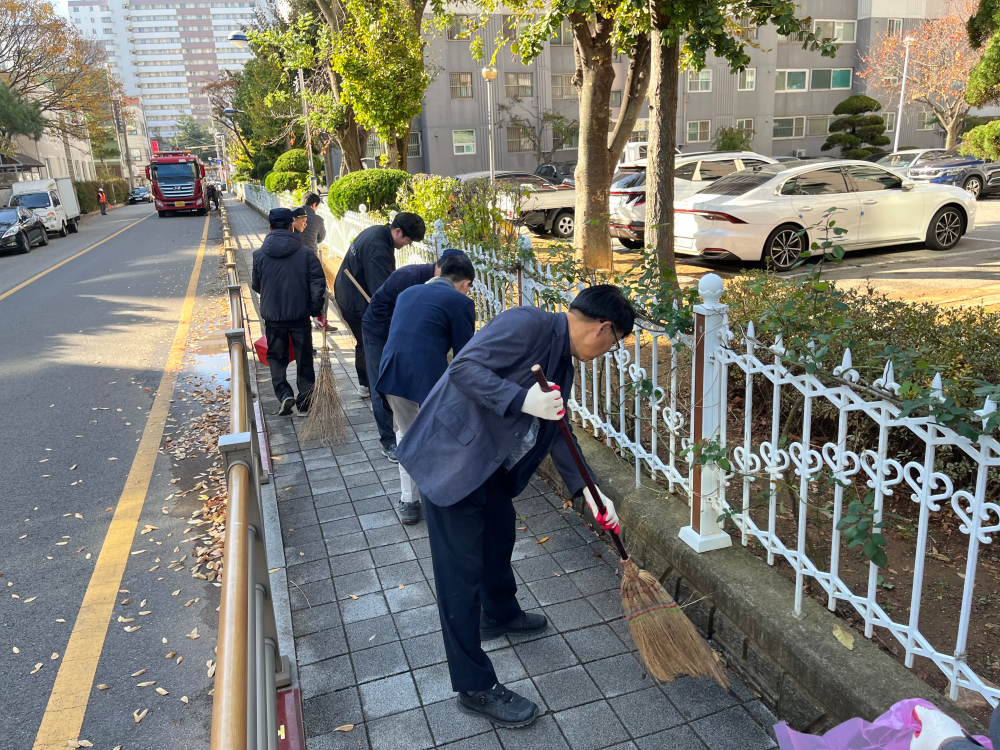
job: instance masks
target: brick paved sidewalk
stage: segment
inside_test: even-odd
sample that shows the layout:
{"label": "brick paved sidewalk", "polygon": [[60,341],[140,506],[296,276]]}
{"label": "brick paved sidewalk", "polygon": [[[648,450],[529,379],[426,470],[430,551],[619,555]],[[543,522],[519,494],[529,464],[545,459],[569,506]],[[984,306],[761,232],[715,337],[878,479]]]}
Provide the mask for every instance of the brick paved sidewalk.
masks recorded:
{"label": "brick paved sidewalk", "polygon": [[[446,665],[425,523],[403,527],[395,514],[399,484],[398,468],[381,456],[376,427],[367,402],[355,395],[353,345],[339,328],[333,365],[349,427],[349,441],[332,449],[296,439],[302,418],[267,417],[292,614],[292,625],[309,750],[357,749],[404,750],[444,747],[456,750],[573,749],[753,750],[775,747],[771,727],[777,719],[733,674],[731,691],[687,678],[662,686],[643,673],[622,616],[615,554],[537,477],[514,504],[521,521],[513,557],[522,608],[547,615],[549,630],[533,638],[507,636],[485,644],[502,683],[537,702],[546,713],[527,729],[496,729],[488,722],[458,712]],[[254,211],[236,201],[227,201],[233,232],[245,254],[257,247],[267,225]],[[279,408],[262,367],[258,386],[266,414]],[[350,732],[333,731],[346,723],[355,725]]]}

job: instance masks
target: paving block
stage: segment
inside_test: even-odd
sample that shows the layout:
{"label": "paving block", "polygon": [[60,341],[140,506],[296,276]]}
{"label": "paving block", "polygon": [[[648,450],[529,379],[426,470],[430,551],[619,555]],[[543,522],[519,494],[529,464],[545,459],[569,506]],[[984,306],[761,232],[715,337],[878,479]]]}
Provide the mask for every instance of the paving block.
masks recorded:
{"label": "paving block", "polygon": [[365,718],[369,722],[373,719],[400,713],[415,708],[420,704],[412,675],[408,672],[361,685],[359,689]]}
{"label": "paving block", "polygon": [[707,750],[705,745],[688,725],[675,728],[636,740],[635,743],[640,750]]}
{"label": "paving block", "polygon": [[428,667],[413,670],[413,675],[422,702],[424,706],[440,701],[455,697],[456,694],[452,687],[449,671],[445,661]]}
{"label": "paving block", "polygon": [[[408,543],[406,534],[405,527],[395,522],[391,525],[380,527],[364,531],[370,547],[375,548],[388,545],[392,545],[403,542]],[[395,512],[391,513],[395,518]]]}
{"label": "paving block", "polygon": [[548,512],[528,518],[525,524],[532,533],[538,535],[550,534],[555,531],[560,531],[565,529],[568,524],[562,513],[552,510]]}
{"label": "paving block", "polygon": [[374,563],[371,553],[367,550],[360,551],[333,556],[329,558],[329,565],[336,582],[340,576],[348,575],[359,571],[374,568]]}
{"label": "paving block", "polygon": [[762,727],[773,740],[775,737],[775,732],[774,727],[779,721],[772,711],[760,700],[753,700],[744,704],[744,707],[747,711]]}
{"label": "paving block", "polygon": [[436,604],[392,614],[401,638],[405,639],[437,631],[441,629],[439,612]]}
{"label": "paving block", "polygon": [[301,667],[305,665],[314,663],[347,653],[346,639],[343,631],[339,626],[300,637],[295,638],[297,664]]}
{"label": "paving block", "polygon": [[431,558],[431,553],[429,540],[426,536],[418,538],[411,538],[412,547],[418,559]]}
{"label": "paving block", "polygon": [[392,544],[388,546],[372,549],[371,553],[377,568],[385,567],[400,562],[417,559],[410,542],[407,541],[396,544]]}
{"label": "paving block", "polygon": [[515,543],[512,553],[512,561],[515,561],[548,553],[542,548],[542,545],[538,544],[538,540],[532,537],[518,539]]}
{"label": "paving block", "polygon": [[355,573],[339,575],[334,580],[338,599],[348,599],[351,595],[360,596],[382,591],[381,584],[374,569],[366,569]]}
{"label": "paving block", "polygon": [[513,563],[512,567],[525,583],[551,578],[563,575],[566,571],[547,553],[546,553],[538,556],[519,560]]}
{"label": "paving block", "polygon": [[403,641],[403,647],[411,668],[415,669],[446,661],[447,657],[445,651],[442,633],[440,631],[410,638]]}
{"label": "paving block", "polygon": [[398,518],[394,510],[383,510],[358,516],[362,527],[365,531],[397,525],[399,522]]}
{"label": "paving block", "polygon": [[383,495],[380,495],[362,500],[354,501],[352,504],[355,511],[359,516],[380,511],[389,511],[393,510],[393,505],[389,498]]}
{"label": "paving block", "polygon": [[354,518],[356,514],[355,510],[349,502],[341,503],[318,508],[317,513],[320,523],[325,524],[337,522],[350,518]]}
{"label": "paving block", "polygon": [[492,724],[485,718],[464,714],[457,708],[456,700],[444,700],[425,707],[424,711],[430,726],[431,732],[437,745],[448,743],[486,733],[492,734]]}
{"label": "paving block", "polygon": [[331,579],[331,574],[329,561],[325,559],[321,559],[313,562],[300,564],[287,569],[287,577],[290,584],[299,585],[313,582],[318,580]]}
{"label": "paving block", "polygon": [[564,634],[564,638],[576,655],[581,663],[585,663],[629,652],[621,640],[607,624],[602,624]]}
{"label": "paving block", "polygon": [[387,589],[401,585],[413,584],[426,581],[419,562],[415,561],[408,561],[378,568],[378,577],[383,589]]}
{"label": "paving block", "polygon": [[514,649],[528,674],[534,676],[573,666],[577,663],[575,656],[561,636],[555,635],[517,644]]}
{"label": "paving block", "polygon": [[384,594],[390,610],[394,613],[425,606],[432,604],[436,601],[429,585],[425,581],[407,586],[385,589]]}
{"label": "paving block", "polygon": [[351,732],[333,732],[319,736],[307,738],[307,750],[370,750],[371,746],[368,741],[366,726],[358,723]]}
{"label": "paving block", "polygon": [[352,651],[351,655],[358,684],[364,683],[409,671],[410,667],[404,654],[403,648],[398,640],[393,642],[358,651]]}
{"label": "paving block", "polygon": [[692,722],[690,726],[712,750],[768,750],[778,745],[750,715],[742,706],[737,706]]}
{"label": "paving block", "polygon": [[566,575],[558,578],[554,577],[540,580],[528,585],[529,589],[541,606],[545,607],[549,605],[580,598],[582,594]]}
{"label": "paving block", "polygon": [[528,675],[513,648],[503,648],[489,653],[489,658],[492,664],[499,683],[506,685],[513,682],[525,679]]}
{"label": "paving block", "polygon": [[534,682],[548,707],[553,711],[560,711],[603,699],[599,689],[590,678],[582,666],[577,665],[569,668],[543,674],[535,677]]}
{"label": "paving block", "polygon": [[588,595],[587,600],[601,615],[605,621],[623,621],[624,614],[619,587],[594,594]]}
{"label": "paving block", "polygon": [[564,633],[601,623],[603,619],[599,613],[583,598],[552,605],[545,608],[545,613],[553,627]]}
{"label": "paving block", "polygon": [[424,750],[435,746],[429,730],[424,712],[420,708],[389,717],[369,722],[367,727],[371,746],[374,750]]}
{"label": "paving block", "polygon": [[338,490],[345,490],[346,479],[337,478],[310,482],[311,492],[314,495],[320,495]]}
{"label": "paving block", "polygon": [[601,565],[602,561],[600,557],[595,556],[594,552],[599,550],[597,545],[575,547],[557,552],[553,555],[556,560],[567,573],[588,569]]}
{"label": "paving block", "polygon": [[550,714],[541,717],[527,727],[515,729],[496,728],[496,731],[504,750],[569,750],[569,745],[567,745],[554,718]]}
{"label": "paving block", "polygon": [[323,493],[313,493],[313,504],[317,509],[331,506],[348,504],[351,499],[349,494],[344,488]]}
{"label": "paving block", "polygon": [[682,724],[684,719],[662,692],[655,685],[644,690],[615,697],[608,701],[623,724],[633,737],[640,737],[651,734]]}
{"label": "paving block", "polygon": [[315,525],[319,522],[316,515],[316,511],[311,508],[292,513],[281,514],[281,527],[283,530],[304,528]]}
{"label": "paving block", "polygon": [[569,577],[584,595],[587,596],[608,591],[614,591],[617,595],[620,591],[620,580],[614,573],[612,568],[598,561],[598,566],[570,573]]}
{"label": "paving block", "polygon": [[294,635],[298,637],[333,628],[338,628],[342,625],[339,608],[335,601],[314,607],[292,612],[292,628]]}
{"label": "paving block", "polygon": [[587,671],[606,697],[612,697],[641,690],[654,685],[654,680],[646,674],[644,669],[631,655],[621,655],[593,662],[586,665]]}
{"label": "paving block", "polygon": [[387,614],[380,616],[346,624],[344,628],[349,648],[353,651],[366,649],[392,642],[400,639],[391,616]]}
{"label": "paving block", "polygon": [[573,750],[597,750],[617,743],[626,742],[631,738],[606,701],[600,701],[569,709],[555,714],[555,719]]}
{"label": "paving block", "polygon": [[312,562],[328,558],[325,542],[316,542],[297,546],[285,545],[285,553],[286,565],[289,567],[302,563]]}
{"label": "paving block", "polygon": [[291,586],[289,590],[290,607],[292,611],[315,607],[335,601],[337,597],[334,588],[332,580],[328,579],[305,584]]}
{"label": "paving block", "polygon": [[734,697],[714,681],[709,679],[698,679],[690,677],[682,677],[670,683],[665,683],[660,686],[663,691],[685,719],[689,721],[717,712],[735,705],[736,701]]}
{"label": "paving block", "polygon": [[357,725],[364,722],[358,690],[353,687],[304,700],[302,705],[304,722],[307,736],[312,736],[328,734],[338,727],[349,723]]}
{"label": "paving block", "polygon": [[321,525],[323,537],[329,542],[345,535],[360,536],[361,526],[358,518],[352,516],[330,523],[325,523]]}
{"label": "paving block", "polygon": [[385,491],[380,484],[375,483],[352,488],[348,491],[349,499],[355,502],[377,497],[385,497]]}
{"label": "paving block", "polygon": [[327,550],[330,557],[342,555],[350,553],[367,550],[368,546],[364,537],[362,534],[349,534],[335,537],[327,540],[326,545]]}
{"label": "paving block", "polygon": [[283,529],[281,534],[283,542],[286,546],[299,546],[310,543],[318,542],[323,540],[323,534],[318,524],[302,528],[297,528]]}
{"label": "paving block", "polygon": [[355,680],[350,658],[346,655],[299,667],[299,685],[303,700],[342,689],[354,686]]}
{"label": "paving block", "polygon": [[388,614],[388,609],[384,597],[380,592],[359,597],[358,599],[347,599],[340,602],[344,624]]}
{"label": "paving block", "polygon": [[503,750],[498,737],[495,732],[491,731],[490,732],[455,742],[440,746],[444,750]]}

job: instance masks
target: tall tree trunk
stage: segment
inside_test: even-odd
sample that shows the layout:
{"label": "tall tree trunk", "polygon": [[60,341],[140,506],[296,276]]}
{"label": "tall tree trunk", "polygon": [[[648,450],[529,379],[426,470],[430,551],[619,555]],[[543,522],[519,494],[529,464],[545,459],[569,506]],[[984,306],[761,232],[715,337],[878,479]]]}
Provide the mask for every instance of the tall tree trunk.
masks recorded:
{"label": "tall tree trunk", "polygon": [[962,126],[963,126],[965,118],[963,115],[956,115],[946,124],[943,120],[941,123],[944,127],[946,131],[946,141],[945,148],[949,149],[953,147],[957,144]]}
{"label": "tall tree trunk", "polygon": [[404,135],[397,135],[396,140],[396,145],[398,165],[398,169],[405,171],[408,169],[408,157],[409,135],[409,126],[408,124],[407,131]]}
{"label": "tall tree trunk", "polygon": [[399,169],[399,156],[398,141],[394,127],[389,137],[385,141],[386,148],[385,161],[385,165],[391,169]]}
{"label": "tall tree trunk", "polygon": [[[669,39],[664,33],[669,21],[656,11],[656,0],[651,0],[653,27],[651,33],[651,80],[649,94],[649,107],[650,117],[646,183],[647,214],[645,228],[646,245],[655,249],[662,269],[675,270],[674,241],[674,175],[678,86],[679,49],[676,40]],[[676,286],[676,276],[672,281]]]}
{"label": "tall tree trunk", "polygon": [[350,172],[360,171],[363,167],[361,159],[364,157],[367,138],[367,133],[357,122],[353,109],[348,107],[344,124],[339,127],[334,134],[341,148],[343,157],[341,164],[341,176]]}

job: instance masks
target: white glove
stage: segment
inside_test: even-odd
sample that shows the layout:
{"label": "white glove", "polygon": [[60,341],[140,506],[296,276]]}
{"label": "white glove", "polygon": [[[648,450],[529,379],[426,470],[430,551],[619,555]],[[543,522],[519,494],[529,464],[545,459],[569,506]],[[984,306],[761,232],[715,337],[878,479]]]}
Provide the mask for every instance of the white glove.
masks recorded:
{"label": "white glove", "polygon": [[527,393],[522,406],[522,412],[541,419],[555,421],[560,419],[565,413],[564,403],[559,386],[549,381],[550,392],[543,392],[538,383],[533,384]]}
{"label": "white glove", "polygon": [[596,503],[592,497],[589,488],[585,487],[583,490],[584,497],[592,513],[600,526],[605,529],[614,531],[616,534],[620,532],[619,520],[617,516],[613,502],[598,487],[598,492],[605,507],[605,514],[600,514]]}
{"label": "white glove", "polygon": [[921,723],[921,727],[910,742],[910,750],[938,750],[946,741],[954,739],[962,739],[964,735],[961,727],[955,720],[938,710],[922,706],[916,706],[913,713]]}

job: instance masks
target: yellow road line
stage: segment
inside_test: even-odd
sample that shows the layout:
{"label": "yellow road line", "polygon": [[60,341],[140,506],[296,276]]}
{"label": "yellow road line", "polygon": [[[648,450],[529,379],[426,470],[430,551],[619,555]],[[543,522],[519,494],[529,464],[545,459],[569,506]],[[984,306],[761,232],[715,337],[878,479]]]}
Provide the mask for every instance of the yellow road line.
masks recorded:
{"label": "yellow road line", "polygon": [[0,301],[10,296],[53,271],[106,242],[114,238],[153,215],[149,214],[107,237],[101,240],[79,252],[41,272],[4,293],[0,294]]}
{"label": "yellow road line", "polygon": [[77,739],[82,726],[96,671],[156,460],[191,323],[198,282],[206,245],[209,222],[207,218],[174,338],[146,426],[84,597],[33,746],[33,750],[65,750],[68,741]]}

